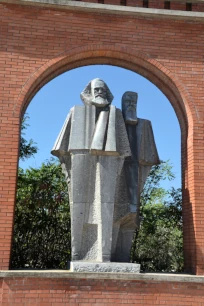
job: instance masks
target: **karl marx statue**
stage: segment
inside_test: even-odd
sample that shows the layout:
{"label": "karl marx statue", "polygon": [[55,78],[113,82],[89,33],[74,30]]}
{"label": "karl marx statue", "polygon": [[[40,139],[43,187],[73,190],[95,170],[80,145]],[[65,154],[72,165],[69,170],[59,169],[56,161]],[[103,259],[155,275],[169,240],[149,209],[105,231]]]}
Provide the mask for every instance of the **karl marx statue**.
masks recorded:
{"label": "karl marx statue", "polygon": [[72,261],[82,260],[96,262],[123,261],[129,261],[129,256],[133,234],[138,225],[139,205],[139,196],[147,176],[152,165],[159,163],[159,160],[154,140],[151,124],[148,120],[136,119],[136,108],[137,94],[130,92],[124,93],[122,101],[122,111],[111,105],[113,96],[105,82],[99,79],[93,79],[80,95],[84,105],[73,107],[68,115],[51,153],[58,157],[67,178],[70,202],[72,249]]}

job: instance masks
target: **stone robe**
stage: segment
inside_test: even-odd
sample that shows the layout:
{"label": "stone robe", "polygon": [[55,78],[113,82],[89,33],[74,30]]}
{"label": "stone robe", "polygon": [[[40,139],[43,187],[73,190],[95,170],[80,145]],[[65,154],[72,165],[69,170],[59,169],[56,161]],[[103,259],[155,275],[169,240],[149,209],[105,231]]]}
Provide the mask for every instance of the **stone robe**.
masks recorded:
{"label": "stone robe", "polygon": [[140,198],[141,193],[152,166],[160,163],[154,138],[151,122],[148,120],[138,118],[138,121],[136,125],[125,124],[127,132],[132,155],[126,158],[118,181],[116,201],[114,208],[114,216],[112,246],[112,261],[129,262],[133,236],[136,228],[139,228]]}
{"label": "stone robe", "polygon": [[58,156],[67,179],[69,192],[71,217],[72,255],[72,260],[87,260],[103,262],[112,260],[129,262],[131,245],[134,232],[139,223],[139,197],[152,165],[159,163],[159,160],[150,121],[139,119],[137,126],[125,125],[121,111],[112,106],[105,110],[86,105],[72,108],[66,119],[61,131],[52,150],[53,155]]}
{"label": "stone robe", "polygon": [[61,131],[51,153],[59,158],[67,178],[68,184],[70,202],[71,220],[72,252],[72,260],[110,261],[112,245],[112,234],[115,197],[117,193],[117,185],[123,165],[125,157],[131,156],[131,152],[125,125],[121,111],[112,105],[107,110],[99,109],[94,106],[85,105],[72,108],[66,119]]}

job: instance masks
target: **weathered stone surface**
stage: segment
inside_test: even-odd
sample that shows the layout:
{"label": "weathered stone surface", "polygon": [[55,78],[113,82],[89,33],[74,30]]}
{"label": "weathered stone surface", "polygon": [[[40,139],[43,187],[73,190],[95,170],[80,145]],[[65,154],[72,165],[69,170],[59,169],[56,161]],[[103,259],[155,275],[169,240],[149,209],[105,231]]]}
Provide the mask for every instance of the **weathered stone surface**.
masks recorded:
{"label": "weathered stone surface", "polygon": [[116,110],[116,106],[109,106],[113,98],[112,94],[106,84],[99,79],[95,79],[88,84],[81,95],[83,101],[86,105],[72,108],[61,131],[52,151],[52,154],[58,156],[60,160],[67,179],[70,199],[72,243],[72,260],[110,261],[112,250],[112,239],[115,197],[117,190],[117,184],[122,168],[125,157],[131,155],[125,124],[120,110]]}
{"label": "weathered stone surface", "polygon": [[135,125],[137,124],[137,106],[138,94],[134,92],[128,91],[124,93],[122,97],[122,111],[124,119],[126,124]]}
{"label": "weathered stone surface", "polygon": [[126,123],[126,130],[131,150],[131,156],[126,156],[118,182],[116,198],[114,210],[112,253],[111,260],[119,262],[129,262],[133,236],[136,228],[139,228],[140,195],[143,189],[146,180],[152,166],[153,165],[160,163],[154,139],[151,122],[147,120],[137,118],[136,113],[137,94],[133,92],[125,92],[122,98],[122,109],[124,120]]}
{"label": "weathered stone surface", "polygon": [[104,272],[123,273],[140,273],[140,266],[139,264],[129,263],[118,263],[114,262],[108,263],[95,262],[79,261],[75,261],[70,263],[70,271],[73,272]]}
{"label": "weathered stone surface", "polygon": [[102,108],[107,106],[110,105],[114,97],[113,96],[110,90],[105,82],[98,78],[96,78],[89,82],[87,86],[85,88],[80,95],[80,96],[82,100],[85,105],[94,105],[97,107]]}
{"label": "weathered stone surface", "polygon": [[125,280],[148,281],[162,282],[166,282],[199,283],[204,284],[204,276],[197,276],[190,274],[184,274],[162,273],[113,273],[115,272],[109,273],[104,273],[100,272],[96,273],[95,272],[91,273],[81,272],[76,273],[69,270],[40,270],[16,270],[0,271],[0,277],[5,279],[10,278],[51,278],[51,279],[55,278],[78,279],[82,278],[85,279],[93,279],[98,280],[96,279],[102,280],[100,279]]}
{"label": "weathered stone surface", "polygon": [[[73,107],[64,124],[52,151],[52,154],[58,156],[61,162],[63,170],[66,176],[69,190],[71,218],[72,258],[73,264],[77,261],[74,269],[81,271],[113,271],[139,272],[139,265],[125,265],[120,267],[116,264],[98,265],[99,262],[129,262],[133,235],[135,230],[139,225],[139,216],[140,194],[151,166],[159,162],[153,135],[151,124],[148,120],[138,119],[136,113],[137,94],[129,91],[123,95],[122,104],[123,113],[111,104],[113,97],[107,85],[101,79],[95,79],[89,83],[80,95],[85,105]],[[90,261],[97,263],[97,265],[90,264]],[[87,265],[82,265],[85,260]]]}

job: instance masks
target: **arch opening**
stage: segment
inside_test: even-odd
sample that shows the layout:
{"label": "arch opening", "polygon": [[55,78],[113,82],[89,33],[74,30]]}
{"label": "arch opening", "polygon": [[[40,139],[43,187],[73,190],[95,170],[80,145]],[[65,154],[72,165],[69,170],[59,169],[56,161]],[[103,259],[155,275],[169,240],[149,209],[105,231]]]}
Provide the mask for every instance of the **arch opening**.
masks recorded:
{"label": "arch opening", "polygon": [[[164,92],[166,93],[166,96],[171,95],[171,97],[172,97],[176,96],[172,94],[172,89],[168,89],[168,91],[165,91],[165,87],[162,87]],[[177,116],[178,118],[182,118],[183,111],[181,111],[181,106],[179,109],[178,107],[176,108],[177,112]],[[156,77],[154,75],[154,83],[162,84],[160,80]],[[60,70],[59,69],[57,74],[57,72],[54,73],[58,75],[59,71],[62,71],[60,72],[64,71],[65,67],[61,67]],[[37,89],[38,88],[35,83],[35,89],[30,96],[31,97]],[[49,78],[52,79],[53,79],[54,75],[50,75]],[[142,74],[141,70],[143,69],[139,68],[140,74]],[[180,122],[180,125],[182,125],[186,122]],[[26,103],[22,109],[24,111]],[[148,73],[148,78],[152,78],[151,77]],[[101,59],[103,63],[104,63],[104,60],[104,59]],[[45,78],[43,82],[45,82],[46,84]],[[107,59],[105,59],[105,61],[107,61]],[[120,66],[122,66],[121,63]],[[29,95],[26,96],[29,97]],[[88,61],[87,64],[88,66]],[[144,72],[143,74],[145,74]]]}
{"label": "arch opening", "polygon": [[72,69],[90,65],[110,65],[120,67],[134,72],[146,78],[163,92],[172,105],[178,118],[182,133],[187,134],[187,129],[193,120],[188,120],[188,118],[193,119],[193,114],[191,113],[189,105],[191,101],[191,98],[177,77],[173,74],[164,66],[160,63],[144,54],[138,53],[134,50],[119,47],[119,48],[108,46],[98,46],[77,48],[60,55],[54,59],[41,66],[36,72],[32,74],[24,85],[18,98],[14,105],[14,115],[18,115],[20,110],[21,117],[34,96],[43,86],[56,77],[63,73]]}

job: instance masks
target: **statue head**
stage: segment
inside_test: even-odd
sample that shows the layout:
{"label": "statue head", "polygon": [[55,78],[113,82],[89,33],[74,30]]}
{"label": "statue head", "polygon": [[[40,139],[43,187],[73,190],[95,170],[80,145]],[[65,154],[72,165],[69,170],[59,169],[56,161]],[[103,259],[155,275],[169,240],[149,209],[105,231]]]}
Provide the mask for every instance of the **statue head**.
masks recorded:
{"label": "statue head", "polygon": [[97,78],[93,80],[89,82],[89,83],[85,88],[80,95],[81,98],[84,104],[90,105],[94,105],[97,107],[104,107],[110,104],[114,98],[107,85],[104,81],[98,78]]}
{"label": "statue head", "polygon": [[124,93],[122,97],[122,111],[124,119],[126,124],[136,125],[137,123],[137,114],[136,110],[137,104],[138,94],[134,92],[128,91]]}

